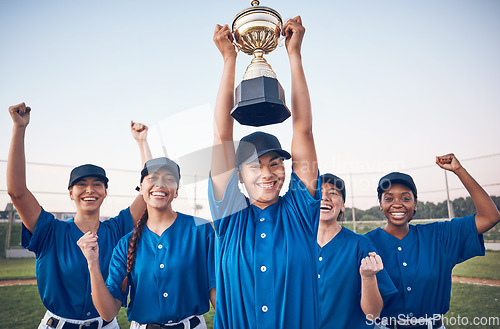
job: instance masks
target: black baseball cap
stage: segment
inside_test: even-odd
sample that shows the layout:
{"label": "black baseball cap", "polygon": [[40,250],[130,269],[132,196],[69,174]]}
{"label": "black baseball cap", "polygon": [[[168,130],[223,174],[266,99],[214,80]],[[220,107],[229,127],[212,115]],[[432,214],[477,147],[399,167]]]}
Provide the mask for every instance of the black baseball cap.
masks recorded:
{"label": "black baseball cap", "polygon": [[76,167],[71,171],[69,180],[68,189],[69,189],[79,181],[84,178],[89,177],[96,177],[100,179],[104,182],[105,187],[108,188],[108,179],[106,173],[104,169],[98,166],[90,164],[85,164],[80,166]]}
{"label": "black baseball cap", "polygon": [[321,174],[321,178],[322,184],[329,183],[333,185],[341,192],[343,200],[345,203],[346,193],[345,186],[345,182],[340,178],[339,177],[329,173],[326,174],[322,175]]}
{"label": "black baseball cap", "polygon": [[165,169],[172,173],[177,183],[177,186],[179,186],[180,176],[180,168],[177,163],[165,157],[159,157],[161,158],[156,158],[149,160],[145,163],[144,167],[141,172],[141,177],[140,182],[142,183],[144,177],[150,174],[155,172],[160,169]]}
{"label": "black baseball cap", "polygon": [[236,152],[236,165],[238,168],[241,164],[249,162],[259,158],[261,156],[270,152],[275,152],[284,159],[290,159],[291,155],[287,151],[283,150],[279,141],[274,135],[262,132],[255,132],[242,138],[239,143]]}
{"label": "black baseball cap", "polygon": [[393,184],[401,184],[407,186],[413,193],[416,200],[417,197],[417,191],[416,186],[411,176],[404,173],[396,172],[391,172],[381,178],[378,184],[377,190],[379,199],[384,191],[388,190]]}

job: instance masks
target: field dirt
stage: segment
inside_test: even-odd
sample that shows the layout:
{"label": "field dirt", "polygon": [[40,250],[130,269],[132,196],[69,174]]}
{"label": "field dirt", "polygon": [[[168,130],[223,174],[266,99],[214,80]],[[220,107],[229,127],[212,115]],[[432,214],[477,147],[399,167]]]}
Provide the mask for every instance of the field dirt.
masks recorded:
{"label": "field dirt", "polygon": [[452,281],[455,282],[484,285],[493,286],[500,286],[500,280],[492,279],[473,278],[469,277],[464,277],[452,276]]}
{"label": "field dirt", "polygon": [[36,284],[36,279],[26,279],[22,280],[0,280],[0,286],[8,286],[19,285],[23,285]]}

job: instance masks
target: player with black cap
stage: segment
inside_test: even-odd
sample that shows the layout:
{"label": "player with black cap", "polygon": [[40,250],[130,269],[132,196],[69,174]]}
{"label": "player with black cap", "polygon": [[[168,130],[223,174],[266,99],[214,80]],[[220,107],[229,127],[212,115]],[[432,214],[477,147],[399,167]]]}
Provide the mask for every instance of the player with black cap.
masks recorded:
{"label": "player with black cap", "polygon": [[[265,132],[256,132],[242,138],[235,153],[233,142],[233,119],[230,115],[234,102],[235,63],[237,54],[232,43],[232,37],[229,26],[216,26],[213,39],[224,59],[224,68],[215,106],[214,121],[214,143],[209,184],[209,200],[217,238],[216,264],[217,282],[217,304],[215,309],[214,328],[249,328],[301,328],[318,329],[319,318],[316,260],[316,237],[319,217],[320,197],[320,183],[312,127],[312,116],[310,99],[301,59],[301,44],[305,31],[299,15],[286,23],[283,28],[292,75],[292,111],[293,131],[291,154],[284,150],[276,137]],[[284,160],[292,158],[292,171],[288,191],[281,197],[280,193],[286,177]],[[237,188],[239,180],[245,187],[248,197]]]}
{"label": "player with black cap", "polygon": [[[174,211],[171,202],[177,197],[180,178],[180,168],[175,162],[165,157],[148,160],[141,172],[140,191],[147,205],[147,209],[135,229],[120,240],[115,249],[109,267],[109,276],[104,279],[99,268],[99,246],[100,242],[95,234],[88,233],[78,243],[88,261],[92,284],[92,299],[103,319],[112,319],[117,315],[121,306],[128,307],[127,312],[132,329],[155,328],[189,328],[206,329],[203,314],[209,311],[209,299],[215,307],[214,231],[208,221]],[[130,294],[130,303],[126,300]]]}
{"label": "player with black cap", "polygon": [[[99,220],[100,208],[107,195],[108,179],[104,169],[95,165],[87,164],[74,168],[71,172],[68,187],[70,198],[75,202],[76,214],[74,218],[68,221],[61,221],[42,208],[35,197],[26,186],[24,139],[26,128],[29,123],[31,108],[23,103],[9,107],[9,111],[14,124],[7,166],[7,184],[8,192],[23,223],[21,242],[23,246],[36,254],[37,283],[41,299],[47,311],[38,328],[43,329],[54,328],[75,329],[79,328],[94,329],[112,329],[119,328],[116,319],[102,320],[92,302],[90,291],[90,279],[86,260],[76,242],[88,231],[100,236],[102,241],[99,262],[103,271],[107,276],[109,263],[113,249],[120,238],[132,230],[134,225],[140,218],[145,209],[145,202],[139,194],[130,207],[120,212],[118,216],[102,222]],[[131,122],[131,133],[138,143],[143,163],[151,156],[147,142],[147,127],[141,124]]]}
{"label": "player with black cap", "polygon": [[397,291],[383,266],[382,261],[371,241],[366,237],[356,233],[340,225],[345,209],[346,190],[344,180],[332,174],[328,173],[321,176],[322,186],[322,195],[319,227],[317,237],[318,247],[318,281],[321,313],[320,322],[320,329],[336,328],[340,329],[357,328],[369,328],[374,327],[367,324],[367,317],[372,318],[378,317],[383,306],[383,301],[387,299]]}
{"label": "player with black cap", "polygon": [[452,172],[458,177],[468,191],[477,210],[476,214],[446,221],[415,225],[409,224],[417,210],[417,189],[412,177],[404,173],[391,172],[380,179],[377,189],[380,208],[387,220],[386,225],[366,234],[377,248],[386,268],[398,291],[384,306],[379,319],[375,322],[379,328],[413,328],[417,329],[444,328],[442,317],[449,309],[451,289],[451,276],[454,265],[476,256],[484,255],[485,249],[482,234],[490,229],[500,221],[500,213],[487,193],[462,166],[453,153],[436,157],[436,162],[439,167]]}

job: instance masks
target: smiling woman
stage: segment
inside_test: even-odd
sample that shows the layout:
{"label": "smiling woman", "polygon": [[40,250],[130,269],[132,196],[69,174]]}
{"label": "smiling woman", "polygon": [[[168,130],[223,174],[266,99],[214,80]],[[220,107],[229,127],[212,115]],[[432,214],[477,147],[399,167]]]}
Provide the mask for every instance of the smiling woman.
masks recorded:
{"label": "smiling woman", "polygon": [[487,193],[462,166],[453,154],[436,157],[436,164],[441,168],[451,171],[457,175],[469,193],[477,210],[477,214],[453,219],[449,221],[417,225],[409,225],[417,209],[417,188],[412,178],[407,174],[396,172],[391,173],[381,178],[377,189],[380,208],[387,220],[386,225],[366,234],[372,241],[380,253],[388,272],[398,291],[384,306],[381,315],[381,321],[376,322],[379,328],[408,328],[408,325],[413,324],[412,328],[444,328],[442,317],[450,309],[451,275],[454,265],[476,256],[484,255],[485,251],[483,234],[497,224],[500,220],[500,213]]}
{"label": "smiling woman", "polygon": [[[158,209],[169,213],[171,218],[175,218],[175,213],[172,209],[171,203],[178,195],[178,186],[180,178],[180,170],[176,163],[167,158],[158,158],[149,161],[141,173],[141,187],[140,191],[150,210]],[[157,233],[160,236],[163,230]]]}
{"label": "smiling woman", "polygon": [[[279,155],[280,150],[276,148],[272,151],[261,155],[257,158],[250,158],[239,164],[239,176],[241,183],[243,183],[249,196],[250,203],[262,209],[269,205],[277,202],[279,194],[285,179],[285,171],[283,159],[288,159],[290,155]],[[238,150],[242,150],[244,143],[250,143],[253,149],[253,142],[258,139],[275,139],[275,137],[261,132],[257,132],[248,136],[243,139]],[[251,139],[248,137],[256,137]]]}
{"label": "smiling woman", "polygon": [[[98,235],[87,233],[78,242],[87,260],[91,278],[92,299],[100,315],[106,320],[112,319],[118,315],[121,306],[127,307],[127,313],[132,329],[153,328],[172,326],[177,327],[187,325],[191,328],[206,328],[203,314],[209,311],[209,300],[215,306],[215,280],[213,236],[214,230],[208,221],[174,211],[171,204],[177,196],[180,178],[180,168],[175,162],[167,158],[163,157],[147,161],[141,173],[141,183],[140,192],[146,203],[147,209],[133,231],[121,239],[115,248],[109,267],[109,275],[106,281],[100,271]],[[130,302],[126,303],[129,295]]]}
{"label": "smiling woman", "polygon": [[[108,179],[105,174],[104,169],[94,165],[86,164],[73,169],[70,176],[69,191],[70,198],[74,201],[77,209],[77,213],[82,213],[95,214],[99,215],[99,211],[102,204],[107,195]],[[84,232],[89,231],[96,232],[100,223],[94,221],[94,227],[80,227]]]}
{"label": "smiling woman", "polygon": [[[9,107],[9,111],[14,124],[7,168],[7,182],[8,192],[23,223],[21,242],[22,246],[36,253],[37,283],[41,299],[47,311],[39,325],[39,329],[68,326],[68,324],[79,325],[84,323],[97,328],[114,329],[119,327],[115,318],[106,321],[101,318],[93,304],[90,294],[90,279],[85,259],[76,243],[85,233],[102,236],[102,241],[100,262],[106,276],[113,249],[120,238],[132,230],[134,223],[138,221],[145,208],[142,196],[138,195],[129,208],[122,210],[118,216],[102,222],[99,218],[101,205],[107,195],[108,178],[104,169],[96,165],[86,164],[75,168],[71,171],[68,187],[69,195],[76,205],[76,216],[68,221],[61,221],[43,209],[26,185],[26,179],[24,143],[25,132],[30,120],[31,108],[23,103]],[[132,123],[131,127],[133,136],[138,141],[142,162],[151,157],[147,143],[147,127]]]}
{"label": "smiling woman", "polygon": [[[372,242],[366,237],[341,226],[338,221],[343,215],[345,208],[346,189],[344,181],[336,176],[328,173],[321,176],[322,186],[322,193],[320,217],[317,239],[318,256],[317,260],[320,309],[320,329],[335,328],[343,329],[352,328],[372,328],[367,322],[379,316],[384,302],[397,291],[383,266],[382,260]],[[336,301],[342,300],[341,305]]]}
{"label": "smiling woman", "polygon": [[[292,75],[292,109],[293,131],[291,154],[282,149],[280,142],[274,135],[262,132],[255,132],[242,138],[235,152],[233,140],[233,119],[230,114],[234,104],[234,77],[237,54],[232,42],[232,36],[229,26],[216,25],[213,39],[224,60],[224,67],[217,97],[214,114],[214,133],[211,169],[209,183],[209,202],[219,247],[216,257],[218,293],[214,319],[214,328],[304,328],[317,329],[319,318],[316,260],[316,236],[319,218],[320,194],[317,160],[312,131],[312,114],[308,88],[302,66],[301,45],[305,31],[301,17],[297,16],[286,23],[283,29]],[[279,196],[286,176],[283,160],[292,158],[292,172],[288,189],[284,196]],[[248,192],[248,198],[238,189],[238,179]]]}

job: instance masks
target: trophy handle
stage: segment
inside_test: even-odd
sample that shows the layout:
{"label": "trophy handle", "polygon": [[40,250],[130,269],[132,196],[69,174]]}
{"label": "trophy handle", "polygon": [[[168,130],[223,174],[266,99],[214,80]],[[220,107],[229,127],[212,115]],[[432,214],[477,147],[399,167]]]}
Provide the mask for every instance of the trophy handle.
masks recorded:
{"label": "trophy handle", "polygon": [[280,34],[278,41],[278,47],[283,47],[285,43],[285,38],[284,36]]}
{"label": "trophy handle", "polygon": [[233,45],[235,48],[236,52],[239,52],[242,48],[240,45],[233,41]]}
{"label": "trophy handle", "polygon": [[240,44],[241,36],[240,38],[239,32],[240,31],[236,30],[233,35],[233,41],[232,43],[235,48],[238,53],[242,48],[242,46]]}

